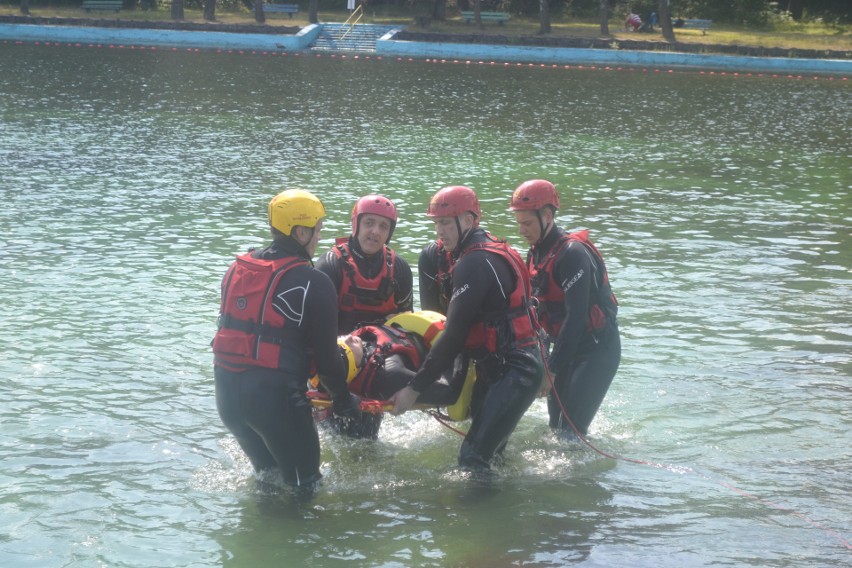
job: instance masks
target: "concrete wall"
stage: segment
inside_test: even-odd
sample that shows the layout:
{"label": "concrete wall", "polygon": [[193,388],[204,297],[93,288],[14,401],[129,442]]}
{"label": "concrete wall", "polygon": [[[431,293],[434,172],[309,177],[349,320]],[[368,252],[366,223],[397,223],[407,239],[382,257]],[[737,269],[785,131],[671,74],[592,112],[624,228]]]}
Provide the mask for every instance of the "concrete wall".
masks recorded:
{"label": "concrete wall", "polygon": [[465,60],[583,65],[643,66],[693,68],[733,71],[746,71],[788,73],[852,74],[852,61],[734,56],[664,52],[521,46],[414,42],[394,40],[391,33],[377,41],[377,54],[384,56],[422,58],[457,59]]}
{"label": "concrete wall", "polygon": [[223,49],[252,49],[276,51],[301,51],[307,49],[320,32],[321,26],[312,25],[303,29],[296,35],[283,35],[205,31],[190,31],[64,26],[55,26],[24,24],[0,24],[0,40],[65,42],[80,43],[118,44],[139,46],[185,47]]}

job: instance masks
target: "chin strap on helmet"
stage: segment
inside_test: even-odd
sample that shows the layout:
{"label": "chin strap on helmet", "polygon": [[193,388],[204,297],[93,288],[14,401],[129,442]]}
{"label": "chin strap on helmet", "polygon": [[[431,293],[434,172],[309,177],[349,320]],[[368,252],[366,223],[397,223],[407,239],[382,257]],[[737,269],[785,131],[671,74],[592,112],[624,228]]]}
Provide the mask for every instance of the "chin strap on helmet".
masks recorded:
{"label": "chin strap on helmet", "polygon": [[552,227],[552,223],[545,225],[540,211],[545,207],[549,207],[556,211],[560,207],[559,195],[553,183],[542,179],[532,179],[522,183],[514,190],[510,204],[509,211],[534,211],[538,220],[541,233],[538,243],[543,239],[546,233]]}

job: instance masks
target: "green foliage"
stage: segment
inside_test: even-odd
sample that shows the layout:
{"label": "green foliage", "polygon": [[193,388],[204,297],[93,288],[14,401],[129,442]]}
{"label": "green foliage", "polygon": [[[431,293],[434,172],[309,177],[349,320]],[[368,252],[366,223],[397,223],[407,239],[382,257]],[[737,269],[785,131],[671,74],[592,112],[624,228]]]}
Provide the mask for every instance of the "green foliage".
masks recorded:
{"label": "green foliage", "polygon": [[759,27],[765,27],[769,21],[770,11],[770,2],[766,0],[671,0],[670,9],[673,17],[710,19],[719,23],[729,23]]}
{"label": "green foliage", "polygon": [[658,0],[636,0],[634,1],[625,2],[625,9],[621,11],[624,13],[632,12],[638,14],[644,21],[649,13],[658,11]]}
{"label": "green foliage", "polygon": [[[670,10],[673,17],[710,19],[719,24],[729,24],[756,29],[774,29],[782,31],[802,31],[804,23],[824,24],[843,32],[852,17],[852,1],[843,0],[670,0]],[[600,0],[550,0],[551,17],[555,20],[562,19],[596,21],[599,16]],[[418,14],[431,14],[435,0],[367,0],[367,6],[371,13],[389,13],[403,17]],[[516,16],[523,16],[535,20],[539,13],[539,0],[482,0],[482,9],[488,11],[507,11]],[[645,20],[651,11],[657,11],[658,0],[608,0],[611,21],[619,22],[630,10],[638,14]],[[222,12],[248,13],[252,10],[253,0],[217,0],[216,9]],[[160,11],[169,11],[172,0],[125,0],[125,7],[140,10],[154,3]],[[345,11],[346,0],[319,0],[319,11]],[[79,10],[81,0],[50,0],[50,7]],[[183,0],[187,10],[202,10],[204,0]],[[451,17],[462,0],[447,0],[447,14]],[[34,0],[30,5],[34,10],[45,9],[44,0]],[[3,5],[17,6],[20,0],[0,0]],[[307,13],[308,0],[297,1]],[[798,13],[790,12],[797,7]],[[467,0],[472,7],[473,0]]]}
{"label": "green foliage", "polygon": [[[566,13],[574,17],[578,18],[593,19],[598,17],[600,6],[600,0],[574,0],[567,3],[566,9]],[[609,2],[611,10],[618,4],[622,3],[621,1],[611,0]]]}
{"label": "green foliage", "polygon": [[[502,7],[497,9],[500,11],[507,11],[512,14],[528,16],[534,18],[538,17],[540,6],[539,0],[506,0],[501,3]],[[551,17],[557,17],[569,10],[573,0],[550,0],[550,11]],[[486,0],[483,0],[484,7]]]}
{"label": "green foliage", "polygon": [[[803,21],[820,21],[837,25],[844,24],[849,24],[852,20],[852,4],[847,0],[802,0],[803,12]],[[779,3],[779,8],[783,8],[783,1]]]}
{"label": "green foliage", "polygon": [[[171,6],[171,0],[124,0],[124,4],[125,8],[135,9],[152,8],[168,11]],[[246,6],[246,3],[251,6],[252,0],[217,0],[216,7],[226,11],[237,11]],[[50,6],[57,8],[79,9],[81,5],[81,0],[54,0],[50,2]],[[204,0],[184,0],[184,7],[188,9],[203,10]],[[42,9],[44,4],[38,1],[34,3],[31,0],[31,7],[37,9]],[[3,1],[3,4],[15,5],[19,4],[18,0]]]}

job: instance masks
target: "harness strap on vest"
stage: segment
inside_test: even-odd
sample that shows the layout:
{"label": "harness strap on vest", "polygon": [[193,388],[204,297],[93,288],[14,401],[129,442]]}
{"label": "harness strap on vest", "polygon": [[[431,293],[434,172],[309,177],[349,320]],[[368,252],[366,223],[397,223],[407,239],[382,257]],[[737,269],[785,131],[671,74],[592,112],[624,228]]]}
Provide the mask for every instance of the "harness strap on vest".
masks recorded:
{"label": "harness strap on vest", "polygon": [[218,322],[218,328],[232,329],[243,332],[250,335],[256,335],[263,341],[278,344],[282,344],[284,340],[284,331],[280,328],[274,327],[267,323],[263,324],[259,324],[251,320],[245,320],[233,317],[229,314],[224,314],[219,317]]}
{"label": "harness strap on vest", "polygon": [[396,287],[395,272],[395,253],[386,247],[383,251],[384,257],[384,273],[381,277],[376,288],[363,288],[358,285],[359,273],[354,260],[345,242],[334,246],[339,258],[342,262],[342,266],[349,283],[341,290],[341,307],[353,307],[359,300],[369,306],[375,306],[392,298]]}

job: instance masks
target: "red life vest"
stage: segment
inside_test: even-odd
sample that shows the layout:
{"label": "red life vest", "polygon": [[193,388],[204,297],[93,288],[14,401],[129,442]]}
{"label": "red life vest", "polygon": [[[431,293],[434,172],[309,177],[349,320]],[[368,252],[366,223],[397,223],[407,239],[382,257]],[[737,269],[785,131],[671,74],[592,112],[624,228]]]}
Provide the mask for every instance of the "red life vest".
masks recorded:
{"label": "red life vest", "polygon": [[250,251],[238,257],[228,270],[222,283],[219,326],[212,344],[216,364],[232,370],[239,370],[249,365],[275,369],[282,367],[281,350],[286,337],[284,330],[288,325],[285,317],[273,308],[273,300],[276,288],[282,277],[294,267],[309,265],[305,259],[292,256],[273,260],[253,259]]}
{"label": "red life vest", "polygon": [[[532,256],[527,260],[533,288],[533,296],[538,300],[538,315],[542,326],[549,336],[553,338],[557,337],[567,315],[564,300],[564,293],[561,287],[554,279],[553,266],[561,251],[572,242],[580,242],[593,256],[593,266],[595,273],[591,276],[595,289],[595,296],[591,302],[587,316],[586,329],[591,332],[601,330],[606,324],[607,315],[614,319],[617,309],[617,300],[611,289],[603,257],[595,246],[588,238],[589,230],[563,234],[539,263],[535,263]],[[596,275],[602,273],[602,278]]]}
{"label": "red life vest", "polygon": [[444,313],[446,313],[452,293],[452,278],[451,269],[453,264],[452,253],[445,248],[442,241],[438,239],[436,248],[437,258],[437,264],[436,281],[439,292],[439,301]]}
{"label": "red life vest", "polygon": [[426,346],[423,339],[400,328],[386,325],[362,326],[351,334],[360,337],[367,347],[363,364],[356,375],[349,384],[350,391],[364,397],[369,397],[370,390],[377,370],[384,367],[385,358],[394,355],[400,355],[406,358],[410,369],[419,369],[426,353]]}
{"label": "red life vest", "polygon": [[382,320],[386,316],[397,311],[395,292],[398,287],[395,278],[396,253],[385,245],[382,251],[384,259],[381,272],[369,280],[362,275],[350,253],[348,242],[339,242],[333,250],[341,265],[343,272],[338,304],[341,315],[341,324],[345,320],[355,323]]}
{"label": "red life vest", "polygon": [[[464,347],[472,351],[474,358],[479,359],[486,354],[495,353],[510,348],[524,347],[535,344],[538,339],[539,326],[535,312],[530,301],[531,288],[528,270],[519,254],[504,241],[495,239],[488,234],[490,240],[474,244],[465,250],[464,254],[477,250],[485,250],[503,257],[518,277],[516,284],[509,297],[508,307],[497,312],[482,314],[479,320],[470,328]],[[509,335],[500,331],[505,329]]]}

